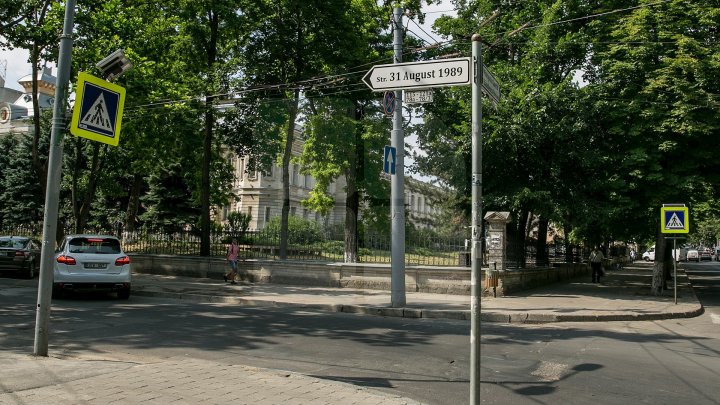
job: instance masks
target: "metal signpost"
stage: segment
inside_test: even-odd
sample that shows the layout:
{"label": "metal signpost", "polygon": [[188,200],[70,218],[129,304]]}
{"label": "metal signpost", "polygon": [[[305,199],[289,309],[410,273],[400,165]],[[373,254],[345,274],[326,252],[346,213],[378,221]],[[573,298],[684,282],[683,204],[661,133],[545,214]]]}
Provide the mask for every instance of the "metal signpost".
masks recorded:
{"label": "metal signpost", "polygon": [[53,282],[53,264],[55,252],[55,247],[63,150],[62,145],[62,132],[65,126],[65,97],[70,74],[72,47],[73,43],[72,36],[75,11],[75,0],[67,0],[65,6],[63,32],[61,36],[58,63],[58,73],[52,124],[48,166],[47,182],[43,223],[43,230],[39,280],[38,287],[37,309],[33,353],[37,356],[48,356],[49,326],[52,280]]}
{"label": "metal signpost", "polygon": [[[395,165],[398,169],[391,177],[392,229],[392,275],[391,280],[392,306],[405,305],[404,266],[404,203],[403,177],[404,173],[402,119],[401,113],[402,101],[399,90],[412,90],[421,89],[426,92],[428,88],[472,84],[472,206],[471,291],[471,322],[470,403],[476,405],[480,404],[480,295],[481,273],[482,169],[482,92],[486,93],[493,103],[497,104],[500,99],[500,87],[496,79],[482,62],[480,36],[474,35],[472,39],[472,58],[460,58],[408,63],[400,63],[402,43],[397,36],[401,26],[401,10],[397,7],[394,14],[395,34],[395,64],[373,66],[362,79],[372,91],[396,90],[397,103],[392,134],[392,147],[396,148]],[[390,153],[386,145],[384,156],[384,173],[391,172]],[[415,95],[409,96],[414,102],[419,102],[427,93],[415,99]],[[406,91],[406,97],[412,93]]]}
{"label": "metal signpost", "polygon": [[[689,233],[689,209],[683,204],[663,204],[660,217],[661,224],[661,232],[664,234],[685,234]],[[672,257],[674,269],[674,303],[677,304],[677,261],[679,257],[676,247],[676,239],[684,239],[684,237],[666,237],[666,239],[673,239],[673,244]]]}

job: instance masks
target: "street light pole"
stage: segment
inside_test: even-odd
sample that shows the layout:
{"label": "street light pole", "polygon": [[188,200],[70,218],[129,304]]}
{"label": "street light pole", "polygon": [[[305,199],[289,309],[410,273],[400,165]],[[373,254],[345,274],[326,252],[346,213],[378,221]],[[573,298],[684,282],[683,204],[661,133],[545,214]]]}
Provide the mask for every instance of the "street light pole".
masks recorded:
{"label": "street light pole", "polygon": [[49,324],[51,296],[53,277],[53,263],[55,252],[55,238],[56,240],[60,184],[63,154],[62,139],[65,126],[65,102],[70,73],[72,48],[73,44],[72,37],[76,0],[67,0],[65,4],[65,12],[63,32],[60,38],[60,47],[58,61],[58,72],[52,123],[45,202],[43,225],[43,231],[37,306],[34,347],[34,356],[48,356]]}
{"label": "street light pole", "polygon": [[470,368],[470,405],[480,405],[480,360],[481,336],[480,331],[481,293],[481,285],[482,247],[481,243],[482,199],[482,103],[482,86],[483,67],[480,36],[476,34],[472,36],[472,60],[474,76],[472,80],[472,132],[471,136],[472,148],[472,177],[471,188],[472,192],[471,229],[472,246],[471,253],[471,329],[470,337],[471,343]]}
{"label": "street light pole", "polygon": [[[396,147],[395,174],[391,176],[391,286],[391,306],[395,308],[406,306],[405,281],[405,209],[404,186],[404,136],[402,112],[402,90],[395,90],[396,104],[393,119],[393,127],[391,139],[391,146]],[[394,63],[402,63],[403,32],[402,27],[402,8],[395,7],[393,15],[394,49]]]}

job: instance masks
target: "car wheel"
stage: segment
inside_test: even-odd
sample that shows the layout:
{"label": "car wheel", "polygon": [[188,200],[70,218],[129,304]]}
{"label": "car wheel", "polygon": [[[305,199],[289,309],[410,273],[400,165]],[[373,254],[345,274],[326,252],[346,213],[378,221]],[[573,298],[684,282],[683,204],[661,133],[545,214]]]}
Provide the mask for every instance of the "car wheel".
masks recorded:
{"label": "car wheel", "polygon": [[125,289],[117,291],[117,295],[118,299],[122,299],[125,300],[129,299],[130,295],[130,289],[128,288],[129,289]]}

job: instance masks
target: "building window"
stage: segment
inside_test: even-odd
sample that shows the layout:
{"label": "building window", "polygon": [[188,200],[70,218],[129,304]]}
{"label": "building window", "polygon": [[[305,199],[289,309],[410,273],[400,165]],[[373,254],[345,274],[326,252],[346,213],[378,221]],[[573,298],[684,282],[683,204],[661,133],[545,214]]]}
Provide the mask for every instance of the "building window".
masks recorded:
{"label": "building window", "polygon": [[265,207],[265,211],[264,220],[265,224],[266,224],[270,221],[271,207],[269,206],[267,207]]}
{"label": "building window", "polygon": [[290,214],[291,216],[295,216],[296,214],[296,207],[291,207],[290,210]]}
{"label": "building window", "polygon": [[299,166],[297,165],[292,165],[292,177],[291,184],[294,185],[300,185],[299,182]]}

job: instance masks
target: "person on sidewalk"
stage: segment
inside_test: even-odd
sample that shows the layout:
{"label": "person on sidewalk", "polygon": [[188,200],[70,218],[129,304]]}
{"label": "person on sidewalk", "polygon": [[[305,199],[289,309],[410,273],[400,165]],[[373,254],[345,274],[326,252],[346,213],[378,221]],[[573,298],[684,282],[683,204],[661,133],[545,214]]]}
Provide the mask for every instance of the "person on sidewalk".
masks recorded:
{"label": "person on sidewalk", "polygon": [[239,251],[239,247],[236,238],[232,238],[232,242],[228,247],[227,254],[227,258],[230,268],[230,273],[224,275],[225,283],[229,280],[232,284],[236,284],[235,278],[237,274],[237,263]]}
{"label": "person on sidewalk", "polygon": [[604,256],[597,245],[590,254],[589,258],[592,270],[592,283],[599,283],[600,279],[603,275],[602,266],[602,261],[604,260]]}
{"label": "person on sidewalk", "polygon": [[630,252],[630,263],[633,264],[636,258],[636,253],[634,249],[631,249]]}

